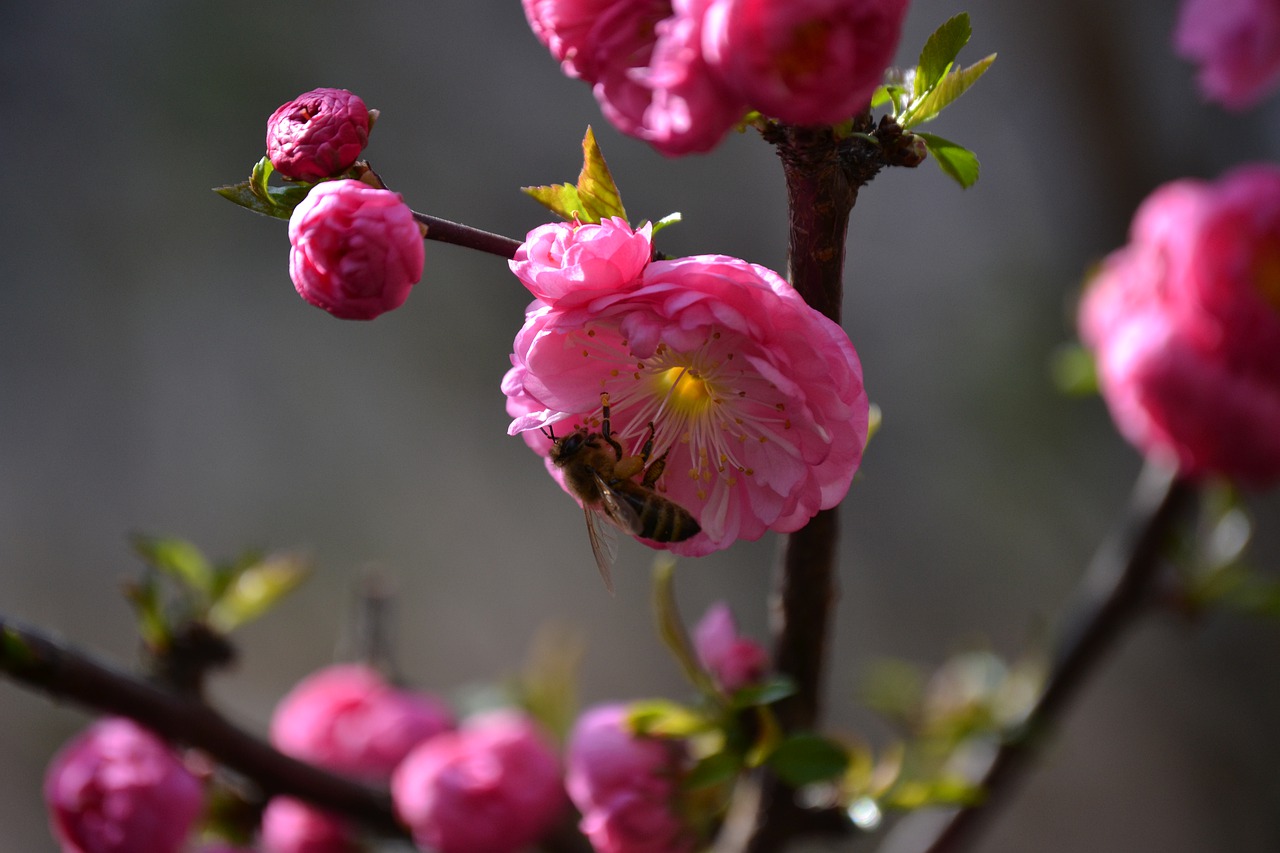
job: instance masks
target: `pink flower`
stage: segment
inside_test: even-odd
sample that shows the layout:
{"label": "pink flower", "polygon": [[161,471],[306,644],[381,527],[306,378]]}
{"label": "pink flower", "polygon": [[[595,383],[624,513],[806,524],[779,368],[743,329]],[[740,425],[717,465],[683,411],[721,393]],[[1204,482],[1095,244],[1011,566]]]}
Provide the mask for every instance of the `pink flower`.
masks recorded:
{"label": "pink flower", "polygon": [[699,660],[720,686],[729,693],[760,682],[769,666],[769,656],[765,649],[752,639],[739,635],[730,607],[722,601],[711,605],[695,629],[693,640]]}
{"label": "pink flower", "polygon": [[580,717],[570,736],[567,752],[566,788],[582,816],[580,827],[598,853],[672,853],[692,849],[693,836],[674,811],[679,778],[685,757],[679,742],[638,736],[628,731],[626,705],[613,704],[594,707]]}
{"label": "pink flower", "polygon": [[410,828],[417,844],[444,853],[511,853],[527,846],[547,832],[561,816],[566,805],[557,756],[530,718],[515,711],[494,711],[472,717],[460,729],[424,742],[401,763],[391,779],[392,795],[399,818]]}
{"label": "pink flower", "polygon": [[299,294],[308,302],[340,318],[367,320],[400,306],[422,276],[424,264],[423,236],[411,212],[398,193],[373,188],[354,180],[336,180],[317,185],[294,210],[289,222],[290,256],[290,275]]}
{"label": "pink flower", "polygon": [[367,779],[386,779],[407,753],[421,742],[453,727],[453,718],[445,704],[430,695],[395,688],[369,667],[355,663],[324,668],[300,682],[278,705],[271,721],[271,740],[282,752],[336,771]]}
{"label": "pink flower", "polygon": [[44,780],[44,795],[50,814],[52,829],[65,853],[177,853],[203,807],[203,788],[165,741],[125,718],[108,718],[97,722],[61,749],[49,767]]}
{"label": "pink flower", "polygon": [[1101,390],[1120,431],[1145,454],[1175,465],[1187,476],[1224,475],[1246,485],[1263,487],[1280,480],[1280,268],[1280,166],[1256,165],[1237,169],[1213,184],[1188,179],[1162,186],[1143,203],[1135,216],[1129,244],[1107,258],[1085,294],[1080,313],[1080,337],[1096,352]]}
{"label": "pink flower", "polygon": [[621,218],[613,217],[596,224],[551,223],[530,232],[510,263],[510,268],[536,298],[578,304],[587,301],[596,295],[623,287],[637,279],[652,257],[652,226],[647,223],[636,232]]}
{"label": "pink flower", "polygon": [[[538,429],[554,425],[562,435],[581,425],[599,431],[602,391],[610,395],[612,432],[628,454],[638,453],[651,421],[656,429],[652,461],[667,453],[664,475],[655,484],[660,493],[692,513],[702,532],[681,543],[645,543],[688,555],[702,555],[728,546],[737,539],[757,539],[767,530],[794,532],[820,510],[837,505],[847,492],[866,440],[868,405],[857,356],[843,329],[807,305],[775,272],[731,257],[700,256],[649,263],[639,280],[580,304],[569,294],[551,302],[533,301],[514,344],[513,366],[503,381],[512,434],[523,433],[530,447],[546,458],[552,444]],[[547,460],[548,471],[563,485],[563,471]]]}
{"label": "pink flower", "polygon": [[268,803],[262,814],[260,837],[263,853],[356,853],[359,849],[352,830],[345,821],[300,801],[285,797],[274,797]]}
{"label": "pink flower", "polygon": [[1174,47],[1181,56],[1199,65],[1198,83],[1203,96],[1236,111],[1256,104],[1269,94],[1280,81],[1280,4],[1274,0],[1183,0],[1174,35]]}
{"label": "pink flower", "polygon": [[838,123],[866,108],[896,50],[908,0],[712,0],[705,18],[701,47],[707,63],[739,98],[765,114],[792,124],[821,125]]}
{"label": "pink flower", "polygon": [[352,166],[367,143],[370,126],[369,111],[359,97],[343,89],[319,88],[299,96],[276,109],[268,120],[266,137],[267,155],[277,172],[289,179],[314,182],[339,175]]}
{"label": "pink flower", "polygon": [[534,33],[560,64],[566,76],[594,83],[599,73],[600,64],[618,64],[631,53],[627,46],[638,46],[645,54],[652,45],[654,24],[670,14],[670,0],[547,0],[521,0],[526,17]]}

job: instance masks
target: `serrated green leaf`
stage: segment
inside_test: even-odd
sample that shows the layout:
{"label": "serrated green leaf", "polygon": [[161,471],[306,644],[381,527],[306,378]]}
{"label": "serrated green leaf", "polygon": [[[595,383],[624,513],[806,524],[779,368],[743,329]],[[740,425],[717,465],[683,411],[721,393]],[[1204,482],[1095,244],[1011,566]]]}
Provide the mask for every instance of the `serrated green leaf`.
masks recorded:
{"label": "serrated green leaf", "polygon": [[533,198],[549,210],[567,221],[572,221],[575,215],[581,212],[583,205],[579,197],[577,188],[571,184],[565,184],[548,185],[533,187],[522,187],[521,191]]}
{"label": "serrated green leaf", "polygon": [[301,583],[310,572],[310,565],[299,555],[279,555],[264,560],[240,571],[210,609],[207,617],[210,625],[225,634],[262,615]]}
{"label": "serrated green leaf", "polygon": [[578,194],[583,206],[582,222],[598,222],[606,218],[616,216],[626,219],[626,213],[621,200],[620,193],[595,139],[592,129],[588,126],[582,144],[584,156],[584,163],[577,182]]}
{"label": "serrated green leaf", "polygon": [[214,580],[214,569],[202,553],[191,543],[181,539],[166,537],[148,537],[139,535],[133,538],[133,549],[150,565],[179,582],[182,586],[203,596],[209,596]]}
{"label": "serrated green leaf", "polygon": [[961,49],[968,43],[972,33],[970,20],[967,13],[962,12],[942,24],[927,40],[920,54],[913,85],[913,98],[918,98],[938,84],[950,68]]}
{"label": "serrated green leaf", "polygon": [[945,108],[957,99],[986,72],[998,55],[993,53],[970,66],[949,72],[922,96],[918,97],[900,119],[899,123],[905,130],[933,119]]}
{"label": "serrated green leaf", "polygon": [[799,733],[788,737],[779,744],[766,763],[792,788],[840,777],[845,771],[850,760],[843,747],[827,738],[811,733]]}
{"label": "serrated green leaf", "polygon": [[925,142],[928,150],[943,171],[965,189],[971,186],[979,179],[980,165],[976,156],[973,152],[934,134],[917,133]]}
{"label": "serrated green leaf", "polygon": [[740,758],[730,752],[718,752],[707,756],[696,763],[692,769],[687,773],[682,781],[682,787],[687,791],[694,791],[712,787],[731,780],[741,771],[743,766]]}

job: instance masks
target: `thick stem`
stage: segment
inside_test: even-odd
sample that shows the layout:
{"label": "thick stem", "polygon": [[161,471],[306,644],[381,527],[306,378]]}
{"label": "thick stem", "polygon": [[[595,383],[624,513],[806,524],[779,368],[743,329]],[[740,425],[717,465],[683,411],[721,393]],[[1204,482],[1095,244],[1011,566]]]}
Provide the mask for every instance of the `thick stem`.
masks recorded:
{"label": "thick stem", "polygon": [[448,243],[492,254],[509,259],[513,258],[522,241],[414,211],[413,218],[426,228],[426,239]]}

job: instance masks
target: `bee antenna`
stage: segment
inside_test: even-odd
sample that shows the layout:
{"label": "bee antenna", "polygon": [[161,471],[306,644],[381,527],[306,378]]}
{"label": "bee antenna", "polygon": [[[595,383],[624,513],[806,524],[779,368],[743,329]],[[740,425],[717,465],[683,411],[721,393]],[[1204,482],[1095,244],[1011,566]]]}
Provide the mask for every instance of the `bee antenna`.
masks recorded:
{"label": "bee antenna", "polygon": [[554,426],[544,427],[539,428],[540,430],[550,441],[555,442],[556,438],[554,434]]}

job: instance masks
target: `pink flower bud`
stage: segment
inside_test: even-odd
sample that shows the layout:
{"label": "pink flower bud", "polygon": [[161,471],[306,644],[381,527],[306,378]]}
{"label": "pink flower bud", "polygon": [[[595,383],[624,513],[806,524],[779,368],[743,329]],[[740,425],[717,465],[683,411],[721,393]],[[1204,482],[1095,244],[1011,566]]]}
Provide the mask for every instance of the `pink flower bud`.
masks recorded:
{"label": "pink flower bud", "polygon": [[1273,91],[1280,82],[1280,5],[1272,0],[1183,0],[1174,35],[1174,45],[1178,53],[1199,66],[1198,85],[1204,97],[1234,110],[1242,110],[1256,104]]}
{"label": "pink flower bud", "polygon": [[269,801],[262,815],[260,837],[263,853],[355,853],[360,849],[348,824],[343,820],[297,800],[285,797],[275,797]]}
{"label": "pink flower bud", "polygon": [[278,705],[271,721],[271,740],[280,751],[338,772],[372,780],[388,778],[398,763],[421,742],[453,727],[451,711],[439,700],[426,694],[399,689],[387,683],[376,671],[364,665],[348,664],[324,668],[300,682]]}
{"label": "pink flower bud", "polygon": [[729,693],[760,682],[769,666],[769,656],[763,647],[750,638],[739,635],[731,610],[723,601],[711,605],[694,630],[694,643],[699,659],[723,690]]}
{"label": "pink flower bud", "polygon": [[626,720],[628,711],[626,705],[610,704],[593,707],[580,717],[570,735],[566,759],[566,787],[572,800],[583,815],[580,827],[599,853],[653,853],[682,851],[692,847],[692,836],[674,812],[674,801],[684,760],[684,752],[679,742],[638,736],[628,730]]}
{"label": "pink flower bud", "polygon": [[1244,485],[1264,487],[1280,481],[1280,282],[1280,168],[1270,164],[1241,167],[1213,183],[1184,179],[1157,189],[1137,210],[1129,244],[1106,259],[1083,298],[1080,314],[1080,337],[1096,354],[1100,388],[1120,431],[1146,455],[1176,466],[1187,476],[1224,475]]}
{"label": "pink flower bud", "polygon": [[511,853],[533,843],[556,823],[566,806],[557,757],[529,717],[513,711],[495,711],[471,717],[459,730],[426,741],[409,754],[396,770],[390,784],[397,813],[412,832],[417,844],[443,853]]}
{"label": "pink flower bud", "polygon": [[510,263],[510,268],[535,297],[549,303],[581,305],[600,294],[618,289],[638,279],[652,255],[652,226],[647,223],[636,232],[621,218],[613,217],[596,224],[554,223],[538,227],[530,232]]}
{"label": "pink flower bud", "polygon": [[739,98],[765,114],[793,124],[818,125],[839,123],[865,108],[895,53],[908,0],[712,0],[705,16],[701,48],[707,63]]}
{"label": "pink flower bud", "polygon": [[410,210],[398,193],[370,187],[356,180],[338,180],[317,185],[294,210],[289,222],[290,256],[290,275],[298,292],[306,301],[342,319],[371,319],[402,304],[423,273],[424,253],[422,234]]}
{"label": "pink flower bud", "polygon": [[339,175],[352,166],[367,143],[370,126],[369,111],[359,97],[343,89],[319,88],[299,96],[276,109],[268,120],[266,137],[267,155],[277,172],[288,179],[314,182]]}
{"label": "pink flower bud", "polygon": [[165,741],[128,719],[109,718],[100,720],[61,749],[49,767],[44,781],[44,795],[50,814],[52,828],[65,853],[175,853],[183,846],[186,836],[203,808],[203,788]]}

